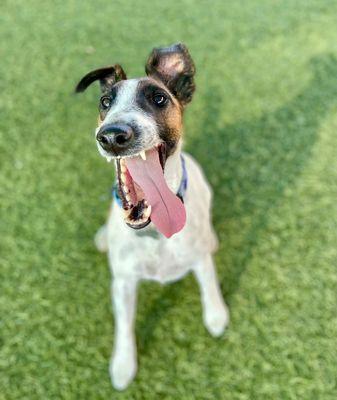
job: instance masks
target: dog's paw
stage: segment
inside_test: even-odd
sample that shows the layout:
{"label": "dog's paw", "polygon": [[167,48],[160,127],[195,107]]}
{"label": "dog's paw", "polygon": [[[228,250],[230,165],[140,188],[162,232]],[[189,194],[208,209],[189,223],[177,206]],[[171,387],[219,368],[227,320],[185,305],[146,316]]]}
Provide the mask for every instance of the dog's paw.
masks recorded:
{"label": "dog's paw", "polygon": [[126,354],[116,353],[112,358],[110,364],[110,375],[113,387],[118,390],[124,390],[130,383],[134,378],[136,374],[137,370],[137,364],[135,355],[131,352]]}
{"label": "dog's paw", "polygon": [[204,316],[204,323],[207,329],[212,336],[217,337],[222,335],[229,322],[229,312],[227,306],[224,304],[220,304],[216,307],[212,307],[212,309],[208,309]]}

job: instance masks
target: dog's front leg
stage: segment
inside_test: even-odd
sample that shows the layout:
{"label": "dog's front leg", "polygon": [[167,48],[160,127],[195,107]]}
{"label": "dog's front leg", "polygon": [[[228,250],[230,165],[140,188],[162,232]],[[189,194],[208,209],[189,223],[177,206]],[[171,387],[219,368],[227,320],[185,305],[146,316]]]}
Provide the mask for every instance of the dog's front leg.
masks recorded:
{"label": "dog's front leg", "polygon": [[115,335],[114,350],[112,356],[110,367],[110,374],[112,381],[114,387],[119,390],[125,389],[135,376],[137,369],[137,363],[136,346],[134,330],[134,322],[136,307],[137,281],[133,279],[129,279],[125,277],[115,277],[112,284],[112,294],[115,318]]}
{"label": "dog's front leg", "polygon": [[200,287],[203,310],[203,315],[204,323],[209,332],[214,336],[220,336],[223,332],[227,325],[229,320],[229,315],[227,307],[223,299],[220,289],[212,256],[209,253],[194,265],[194,272]]}

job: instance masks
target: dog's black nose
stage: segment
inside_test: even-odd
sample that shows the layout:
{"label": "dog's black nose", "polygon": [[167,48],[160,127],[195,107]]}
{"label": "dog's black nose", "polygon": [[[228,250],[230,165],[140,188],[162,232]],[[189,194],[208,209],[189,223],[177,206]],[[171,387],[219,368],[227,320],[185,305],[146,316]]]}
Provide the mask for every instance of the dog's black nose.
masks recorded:
{"label": "dog's black nose", "polygon": [[126,125],[118,124],[110,124],[102,127],[99,131],[96,136],[97,141],[99,142],[103,149],[107,151],[112,152],[117,155],[123,150],[127,149],[132,143],[134,138],[134,134],[133,130],[130,126]]}

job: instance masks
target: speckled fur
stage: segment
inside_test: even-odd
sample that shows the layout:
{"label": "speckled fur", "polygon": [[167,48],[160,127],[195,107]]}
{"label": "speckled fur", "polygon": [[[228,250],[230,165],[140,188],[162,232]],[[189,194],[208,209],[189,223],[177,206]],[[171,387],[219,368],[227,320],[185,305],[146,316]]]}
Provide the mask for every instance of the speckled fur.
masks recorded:
{"label": "speckled fur", "polygon": [[[215,336],[221,335],[228,323],[228,310],[223,300],[217,279],[212,255],[217,248],[217,239],[211,224],[211,190],[199,166],[191,156],[184,153],[188,175],[188,189],[184,199],[187,215],[187,222],[182,231],[174,235],[169,240],[159,233],[157,238],[150,235],[138,235],[136,231],[128,227],[124,222],[121,208],[113,202],[107,224],[97,233],[96,242],[100,250],[107,250],[109,262],[113,277],[112,288],[112,296],[116,322],[115,327],[115,342],[110,367],[110,371],[112,382],[115,388],[119,390],[125,389],[135,375],[137,368],[136,345],[134,334],[134,324],[137,287],[140,280],[147,279],[163,283],[171,282],[179,279],[189,272],[193,272],[200,286],[204,323],[211,334]],[[180,145],[170,157],[166,162],[165,175],[166,181],[173,192],[177,191],[181,178]],[[150,223],[143,231],[155,230],[154,226]]]}

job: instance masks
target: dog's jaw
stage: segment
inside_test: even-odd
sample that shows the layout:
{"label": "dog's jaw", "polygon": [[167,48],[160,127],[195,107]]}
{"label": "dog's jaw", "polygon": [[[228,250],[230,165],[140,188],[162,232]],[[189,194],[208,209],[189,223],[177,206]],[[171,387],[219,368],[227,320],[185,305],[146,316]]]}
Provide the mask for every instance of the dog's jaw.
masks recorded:
{"label": "dog's jaw", "polygon": [[180,197],[177,197],[177,193],[180,186],[183,173],[180,154],[181,150],[181,142],[179,142],[173,154],[166,158],[166,147],[163,143],[157,147],[144,152],[143,156],[137,155],[134,157],[120,158],[116,158],[117,193],[121,203],[121,207],[123,211],[123,217],[126,224],[133,229],[142,229],[152,221],[159,231],[168,237],[182,229],[186,221],[186,215],[184,206]]}

